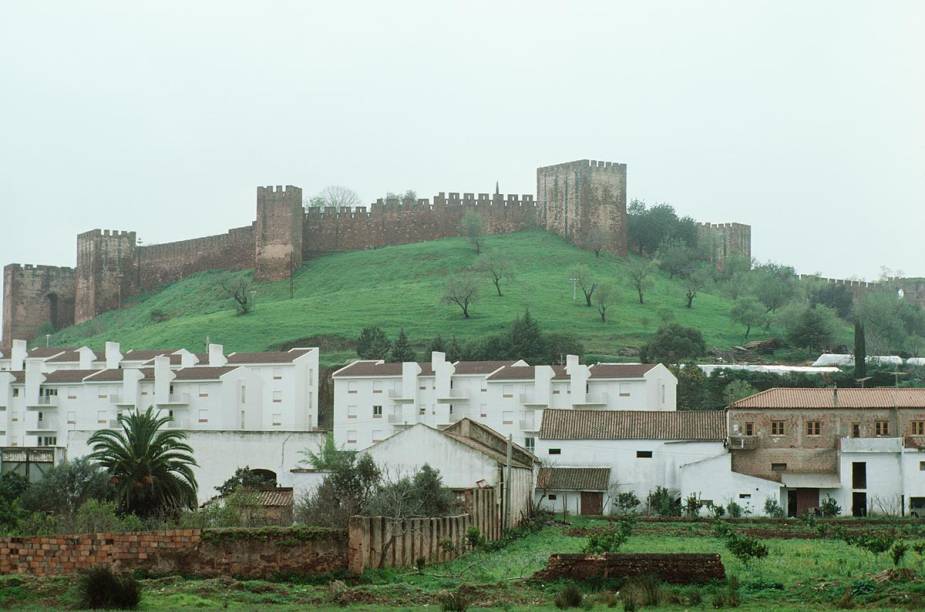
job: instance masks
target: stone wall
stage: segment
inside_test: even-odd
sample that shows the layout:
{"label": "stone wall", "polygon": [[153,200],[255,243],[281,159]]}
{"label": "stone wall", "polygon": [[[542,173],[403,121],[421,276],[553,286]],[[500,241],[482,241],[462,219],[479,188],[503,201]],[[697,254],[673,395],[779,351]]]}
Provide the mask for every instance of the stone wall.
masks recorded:
{"label": "stone wall", "polygon": [[62,267],[9,264],[3,269],[3,305],[2,332],[3,344],[0,348],[8,350],[14,338],[33,338],[43,326],[50,323],[53,328],[58,329],[73,324],[75,303],[75,269]]}
{"label": "stone wall", "polygon": [[123,300],[134,293],[136,232],[97,229],[77,235],[77,255],[74,323],[79,323],[90,319],[103,312],[121,307]]}
{"label": "stone wall", "polygon": [[267,578],[280,574],[315,575],[346,570],[347,560],[347,540],[345,531],[302,528],[266,528],[247,530],[180,530],[133,533],[107,533],[30,537],[0,537],[0,574],[27,574],[37,576],[71,574],[99,565],[108,565],[120,570],[144,569],[157,573],[177,573],[185,575],[210,576],[228,575],[255,578]]}
{"label": "stone wall", "polygon": [[706,248],[709,254],[710,260],[718,270],[723,270],[728,259],[734,257],[742,258],[747,262],[751,262],[751,226],[739,223],[725,223],[719,224],[701,223],[697,225],[698,235],[698,243]]}
{"label": "stone wall", "polygon": [[555,554],[550,557],[546,568],[534,574],[533,579],[545,581],[566,580],[582,581],[607,578],[613,579],[636,576],[653,576],[664,582],[679,584],[702,583],[725,579],[725,570],[719,554],[675,553],[664,554],[646,553],[628,554],[620,553],[608,554],[599,555],[573,554]]}

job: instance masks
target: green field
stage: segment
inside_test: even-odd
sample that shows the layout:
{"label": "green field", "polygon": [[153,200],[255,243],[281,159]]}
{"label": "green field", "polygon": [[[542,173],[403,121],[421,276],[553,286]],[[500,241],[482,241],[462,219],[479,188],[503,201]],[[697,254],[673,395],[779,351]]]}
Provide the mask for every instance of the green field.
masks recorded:
{"label": "green field", "polygon": [[[555,523],[496,552],[473,552],[449,563],[427,567],[422,570],[373,570],[358,578],[342,577],[345,583],[332,594],[332,577],[305,582],[169,577],[143,579],[142,609],[238,608],[247,609],[270,606],[292,609],[408,609],[426,606],[439,610],[442,594],[460,589],[467,593],[473,609],[554,610],[553,598],[565,585],[540,583],[527,579],[544,566],[551,553],[580,552],[587,539],[572,532],[573,526],[600,527],[603,521],[573,520],[572,525]],[[900,566],[908,574],[901,577],[887,573],[894,566],[887,553],[877,556],[835,539],[808,539],[815,532],[794,520],[784,529],[769,523],[736,522],[737,528],[795,532],[787,538],[761,538],[769,547],[769,556],[746,566],[729,554],[722,541],[711,536],[709,522],[640,523],[621,552],[720,552],[728,576],[735,576],[739,583],[740,610],[833,610],[840,602],[862,610],[911,610],[925,607],[925,583],[922,579],[923,558],[910,550]],[[39,579],[22,576],[0,577],[0,608],[56,608],[72,606],[77,597],[73,578],[64,577]],[[725,583],[696,586],[661,585],[658,604],[645,609],[712,609],[717,598],[729,589]],[[615,598],[619,583],[581,586],[592,609],[622,608]],[[905,522],[908,543],[925,538],[925,525]],[[891,529],[890,525],[881,523],[875,529]]]}
{"label": "green field", "polygon": [[[182,347],[201,351],[207,338],[224,345],[227,351],[260,350],[291,342],[321,346],[325,363],[335,363],[354,355],[351,344],[363,326],[379,325],[393,338],[403,326],[414,344],[422,347],[433,335],[457,336],[461,341],[506,330],[511,320],[529,309],[546,331],[574,333],[583,341],[588,354],[617,357],[621,349],[639,346],[667,319],[702,330],[709,347],[728,348],[742,342],[744,329],[729,320],[730,299],[706,291],[697,297],[691,310],[685,307],[684,284],[658,272],[644,305],[640,305],[626,273],[626,260],[603,254],[599,258],[541,230],[486,238],[485,253],[498,253],[509,259],[516,276],[498,297],[488,277],[482,277],[481,298],[472,309],[472,319],[464,319],[457,307],[440,303],[447,276],[473,265],[478,257],[465,240],[458,238],[322,256],[306,262],[294,276],[294,297],[290,299],[289,281],[256,284],[256,311],[239,317],[220,285],[251,272],[212,272],[199,274],[132,301],[122,310],[105,313],[91,321],[59,331],[50,340],[59,346],[85,344],[99,349],[107,339],[120,341],[124,349]],[[606,323],[601,323],[595,310],[584,306],[580,290],[574,302],[568,269],[579,262],[589,265],[598,281],[613,283],[619,295]],[[752,338],[764,337],[778,330],[753,330]],[[152,312],[169,318],[155,323]]]}

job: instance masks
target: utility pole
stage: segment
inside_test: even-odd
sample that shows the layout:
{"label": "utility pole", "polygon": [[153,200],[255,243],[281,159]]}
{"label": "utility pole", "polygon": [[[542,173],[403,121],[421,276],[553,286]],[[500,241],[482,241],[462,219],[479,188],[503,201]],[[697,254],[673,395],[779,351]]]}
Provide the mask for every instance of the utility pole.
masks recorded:
{"label": "utility pole", "polygon": [[511,507],[512,493],[511,489],[512,467],[512,436],[510,433],[507,440],[506,459],[506,470],[504,484],[504,504],[503,529],[506,531],[511,528],[512,519],[511,512]]}

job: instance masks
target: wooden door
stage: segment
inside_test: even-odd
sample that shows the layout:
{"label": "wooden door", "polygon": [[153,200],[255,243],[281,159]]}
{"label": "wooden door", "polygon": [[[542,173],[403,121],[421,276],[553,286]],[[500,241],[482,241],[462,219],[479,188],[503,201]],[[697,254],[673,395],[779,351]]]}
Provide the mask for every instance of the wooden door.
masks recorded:
{"label": "wooden door", "polygon": [[603,493],[599,492],[581,492],[581,515],[601,515],[603,511]]}
{"label": "wooden door", "polygon": [[813,511],[819,507],[819,492],[818,488],[799,488],[797,491],[797,513],[799,517],[806,513]]}

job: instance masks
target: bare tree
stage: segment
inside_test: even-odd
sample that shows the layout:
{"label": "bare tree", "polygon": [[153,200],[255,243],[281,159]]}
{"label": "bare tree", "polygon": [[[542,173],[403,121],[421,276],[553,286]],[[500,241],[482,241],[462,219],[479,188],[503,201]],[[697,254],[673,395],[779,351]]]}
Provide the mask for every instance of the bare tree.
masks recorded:
{"label": "bare tree", "polygon": [[460,231],[473,246],[476,250],[476,254],[480,254],[484,238],[484,230],[482,217],[475,210],[467,210],[463,215],[460,226]]}
{"label": "bare tree", "polygon": [[597,287],[597,285],[589,268],[583,263],[572,268],[571,273],[571,278],[580,287],[585,298],[587,307],[592,307],[592,297]]}
{"label": "bare tree", "polygon": [[638,295],[639,304],[644,304],[644,294],[652,286],[652,279],[651,277],[657,266],[655,261],[642,258],[638,258],[630,262],[627,271],[633,286],[636,290]]}
{"label": "bare tree", "polygon": [[357,193],[348,187],[337,185],[332,185],[324,188],[321,192],[309,199],[308,205],[314,207],[348,207],[352,208],[361,205],[361,200]]}
{"label": "bare tree", "polygon": [[222,282],[221,286],[224,292],[234,301],[236,309],[239,315],[247,314],[252,311],[253,307],[251,284],[247,278],[242,277],[230,283]]}
{"label": "bare tree", "polygon": [[706,286],[711,276],[710,271],[705,265],[701,265],[684,277],[684,285],[686,289],[687,308],[692,308],[694,299],[700,290]]}
{"label": "bare tree", "polygon": [[609,242],[609,236],[601,227],[594,227],[589,233],[586,242],[586,246],[595,253],[595,257],[599,257],[601,253],[607,246]]}
{"label": "bare tree", "polygon": [[454,304],[461,308],[464,318],[470,318],[469,310],[471,306],[478,298],[478,285],[474,277],[468,273],[462,273],[450,277],[446,287],[442,301],[447,304]]}
{"label": "bare tree", "polygon": [[606,314],[609,307],[612,306],[616,298],[616,292],[612,286],[608,284],[601,284],[597,289],[594,296],[594,300],[596,308],[600,316],[602,323],[606,323]]}
{"label": "bare tree", "polygon": [[479,260],[474,269],[477,271],[486,273],[490,278],[496,289],[498,296],[502,296],[502,292],[501,283],[513,280],[513,273],[509,261],[496,255],[489,255]]}

